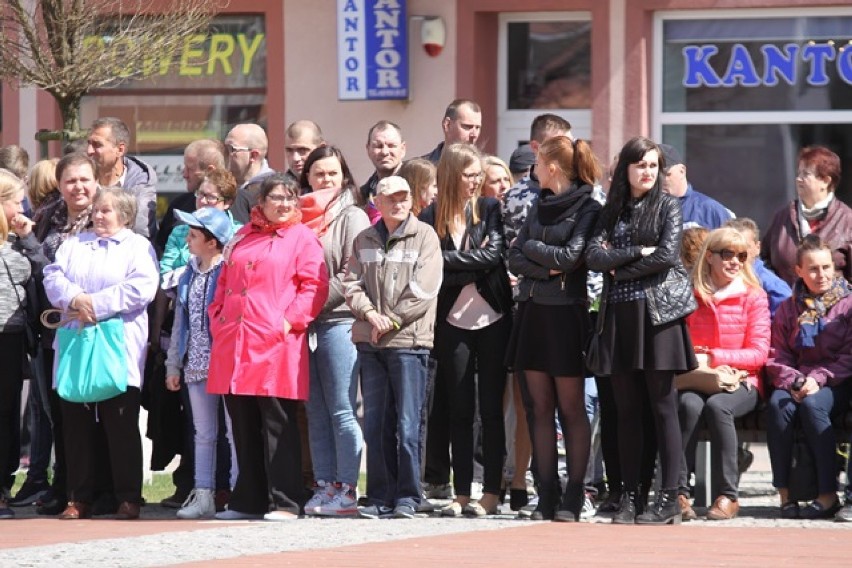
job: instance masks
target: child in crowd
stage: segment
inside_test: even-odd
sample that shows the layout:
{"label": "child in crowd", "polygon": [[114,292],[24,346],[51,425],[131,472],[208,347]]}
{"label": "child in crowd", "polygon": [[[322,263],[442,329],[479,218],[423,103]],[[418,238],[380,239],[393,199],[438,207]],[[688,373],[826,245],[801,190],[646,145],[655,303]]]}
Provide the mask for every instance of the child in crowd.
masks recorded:
{"label": "child in crowd", "polygon": [[398,173],[408,183],[412,193],[412,202],[411,211],[413,215],[418,216],[422,210],[429,206],[434,200],[437,193],[437,173],[435,165],[423,158],[416,158],[403,163]]}
{"label": "child in crowd", "polygon": [[[186,239],[191,255],[187,268],[180,278],[177,289],[177,300],[172,338],[166,363],[167,370],[166,387],[174,392],[180,389],[180,373],[183,369],[185,386],[188,390],[193,419],[195,452],[195,487],[177,514],[177,518],[188,519],[212,518],[216,512],[214,499],[215,485],[216,443],[218,432],[218,411],[220,396],[208,394],[206,387],[211,341],[207,309],[214,295],[223,259],[222,251],[235,232],[230,218],[225,212],[212,207],[204,207],[193,213],[175,211],[178,221],[190,226]],[[226,413],[229,443],[232,455],[230,484],[232,488],[236,480],[236,460],[229,418]]]}

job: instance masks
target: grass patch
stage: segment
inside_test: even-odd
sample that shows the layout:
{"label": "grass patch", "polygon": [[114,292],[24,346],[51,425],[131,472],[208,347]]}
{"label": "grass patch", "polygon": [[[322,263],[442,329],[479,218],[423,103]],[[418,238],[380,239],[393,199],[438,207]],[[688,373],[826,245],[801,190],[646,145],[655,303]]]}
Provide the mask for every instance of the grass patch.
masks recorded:
{"label": "grass patch", "polygon": [[[161,473],[153,472],[151,483],[143,483],[142,491],[144,499],[149,503],[157,503],[174,493],[174,487],[170,473]],[[11,495],[14,496],[26,479],[26,471],[18,471],[15,477],[15,483],[12,489]]]}

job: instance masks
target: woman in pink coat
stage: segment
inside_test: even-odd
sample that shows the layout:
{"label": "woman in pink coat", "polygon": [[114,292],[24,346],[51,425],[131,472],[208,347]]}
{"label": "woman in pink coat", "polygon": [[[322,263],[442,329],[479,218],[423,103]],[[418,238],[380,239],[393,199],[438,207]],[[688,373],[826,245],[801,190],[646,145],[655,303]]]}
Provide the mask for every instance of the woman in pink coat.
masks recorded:
{"label": "woman in pink coat", "polygon": [[307,498],[302,482],[300,459],[300,438],[295,416],[298,401],[307,400],[309,381],[306,328],[321,310],[328,293],[328,276],[320,243],[311,230],[301,224],[297,185],[283,176],[273,174],[262,183],[257,207],[252,208],[250,222],[239,230],[225,250],[225,261],[209,311],[212,343],[208,383],[208,392],[223,395],[232,421],[239,473],[227,510],[215,516],[220,520],[253,519],[283,520],[298,517]]}
{"label": "woman in pink coat", "polygon": [[721,228],[713,231],[707,236],[692,274],[698,309],[687,317],[687,324],[697,356],[713,368],[726,366],[731,369],[748,373],[737,390],[709,395],[693,391],[680,391],[679,396],[679,413],[685,457],[681,472],[679,499],[685,520],[697,518],[688,501],[687,477],[694,467],[698,433],[701,419],[710,431],[715,501],[707,513],[707,520],[724,520],[734,518],[738,512],[738,485],[739,477],[737,459],[738,442],[734,420],[755,409],[762,389],[759,373],[768,356],[771,332],[768,300],[748,261],[748,244],[739,232],[730,228]]}

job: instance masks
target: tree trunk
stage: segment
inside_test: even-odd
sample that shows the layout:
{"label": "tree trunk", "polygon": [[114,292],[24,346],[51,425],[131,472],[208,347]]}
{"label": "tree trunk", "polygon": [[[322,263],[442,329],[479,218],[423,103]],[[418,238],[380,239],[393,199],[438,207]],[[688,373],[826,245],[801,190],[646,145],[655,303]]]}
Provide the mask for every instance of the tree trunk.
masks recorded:
{"label": "tree trunk", "polygon": [[74,138],[80,129],[80,105],[81,97],[70,96],[62,98],[55,97],[57,103],[63,120],[63,137],[64,141]]}

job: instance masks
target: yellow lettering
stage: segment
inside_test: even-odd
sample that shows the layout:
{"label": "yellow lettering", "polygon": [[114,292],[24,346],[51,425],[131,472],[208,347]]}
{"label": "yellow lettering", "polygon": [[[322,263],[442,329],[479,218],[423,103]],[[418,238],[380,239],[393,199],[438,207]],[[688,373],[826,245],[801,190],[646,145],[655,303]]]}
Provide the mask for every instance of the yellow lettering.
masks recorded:
{"label": "yellow lettering", "polygon": [[210,45],[210,51],[207,69],[207,75],[214,75],[216,68],[216,62],[220,60],[223,73],[229,76],[233,74],[230,58],[235,49],[235,43],[232,35],[216,33],[212,35]]}
{"label": "yellow lettering", "polygon": [[237,39],[243,56],[242,69],[242,74],[246,76],[250,75],[253,62],[253,58],[259,48],[265,37],[265,34],[259,33],[252,38],[251,44],[247,44],[245,34],[237,34]]}
{"label": "yellow lettering", "polygon": [[123,79],[132,75],[132,66],[129,62],[134,52],[134,44],[131,38],[126,37],[116,39],[111,42],[112,56],[114,62],[116,74]]}
{"label": "yellow lettering", "polygon": [[172,56],[162,46],[156,45],[146,50],[148,53],[143,62],[143,74],[146,78],[155,73],[157,73],[162,76],[168,72],[172,62]]}
{"label": "yellow lettering", "polygon": [[195,34],[185,38],[180,62],[179,75],[184,76],[199,76],[203,73],[201,67],[197,65],[191,65],[190,60],[193,59],[203,57],[204,53],[203,49],[197,46],[205,41],[205,36],[201,34]]}

